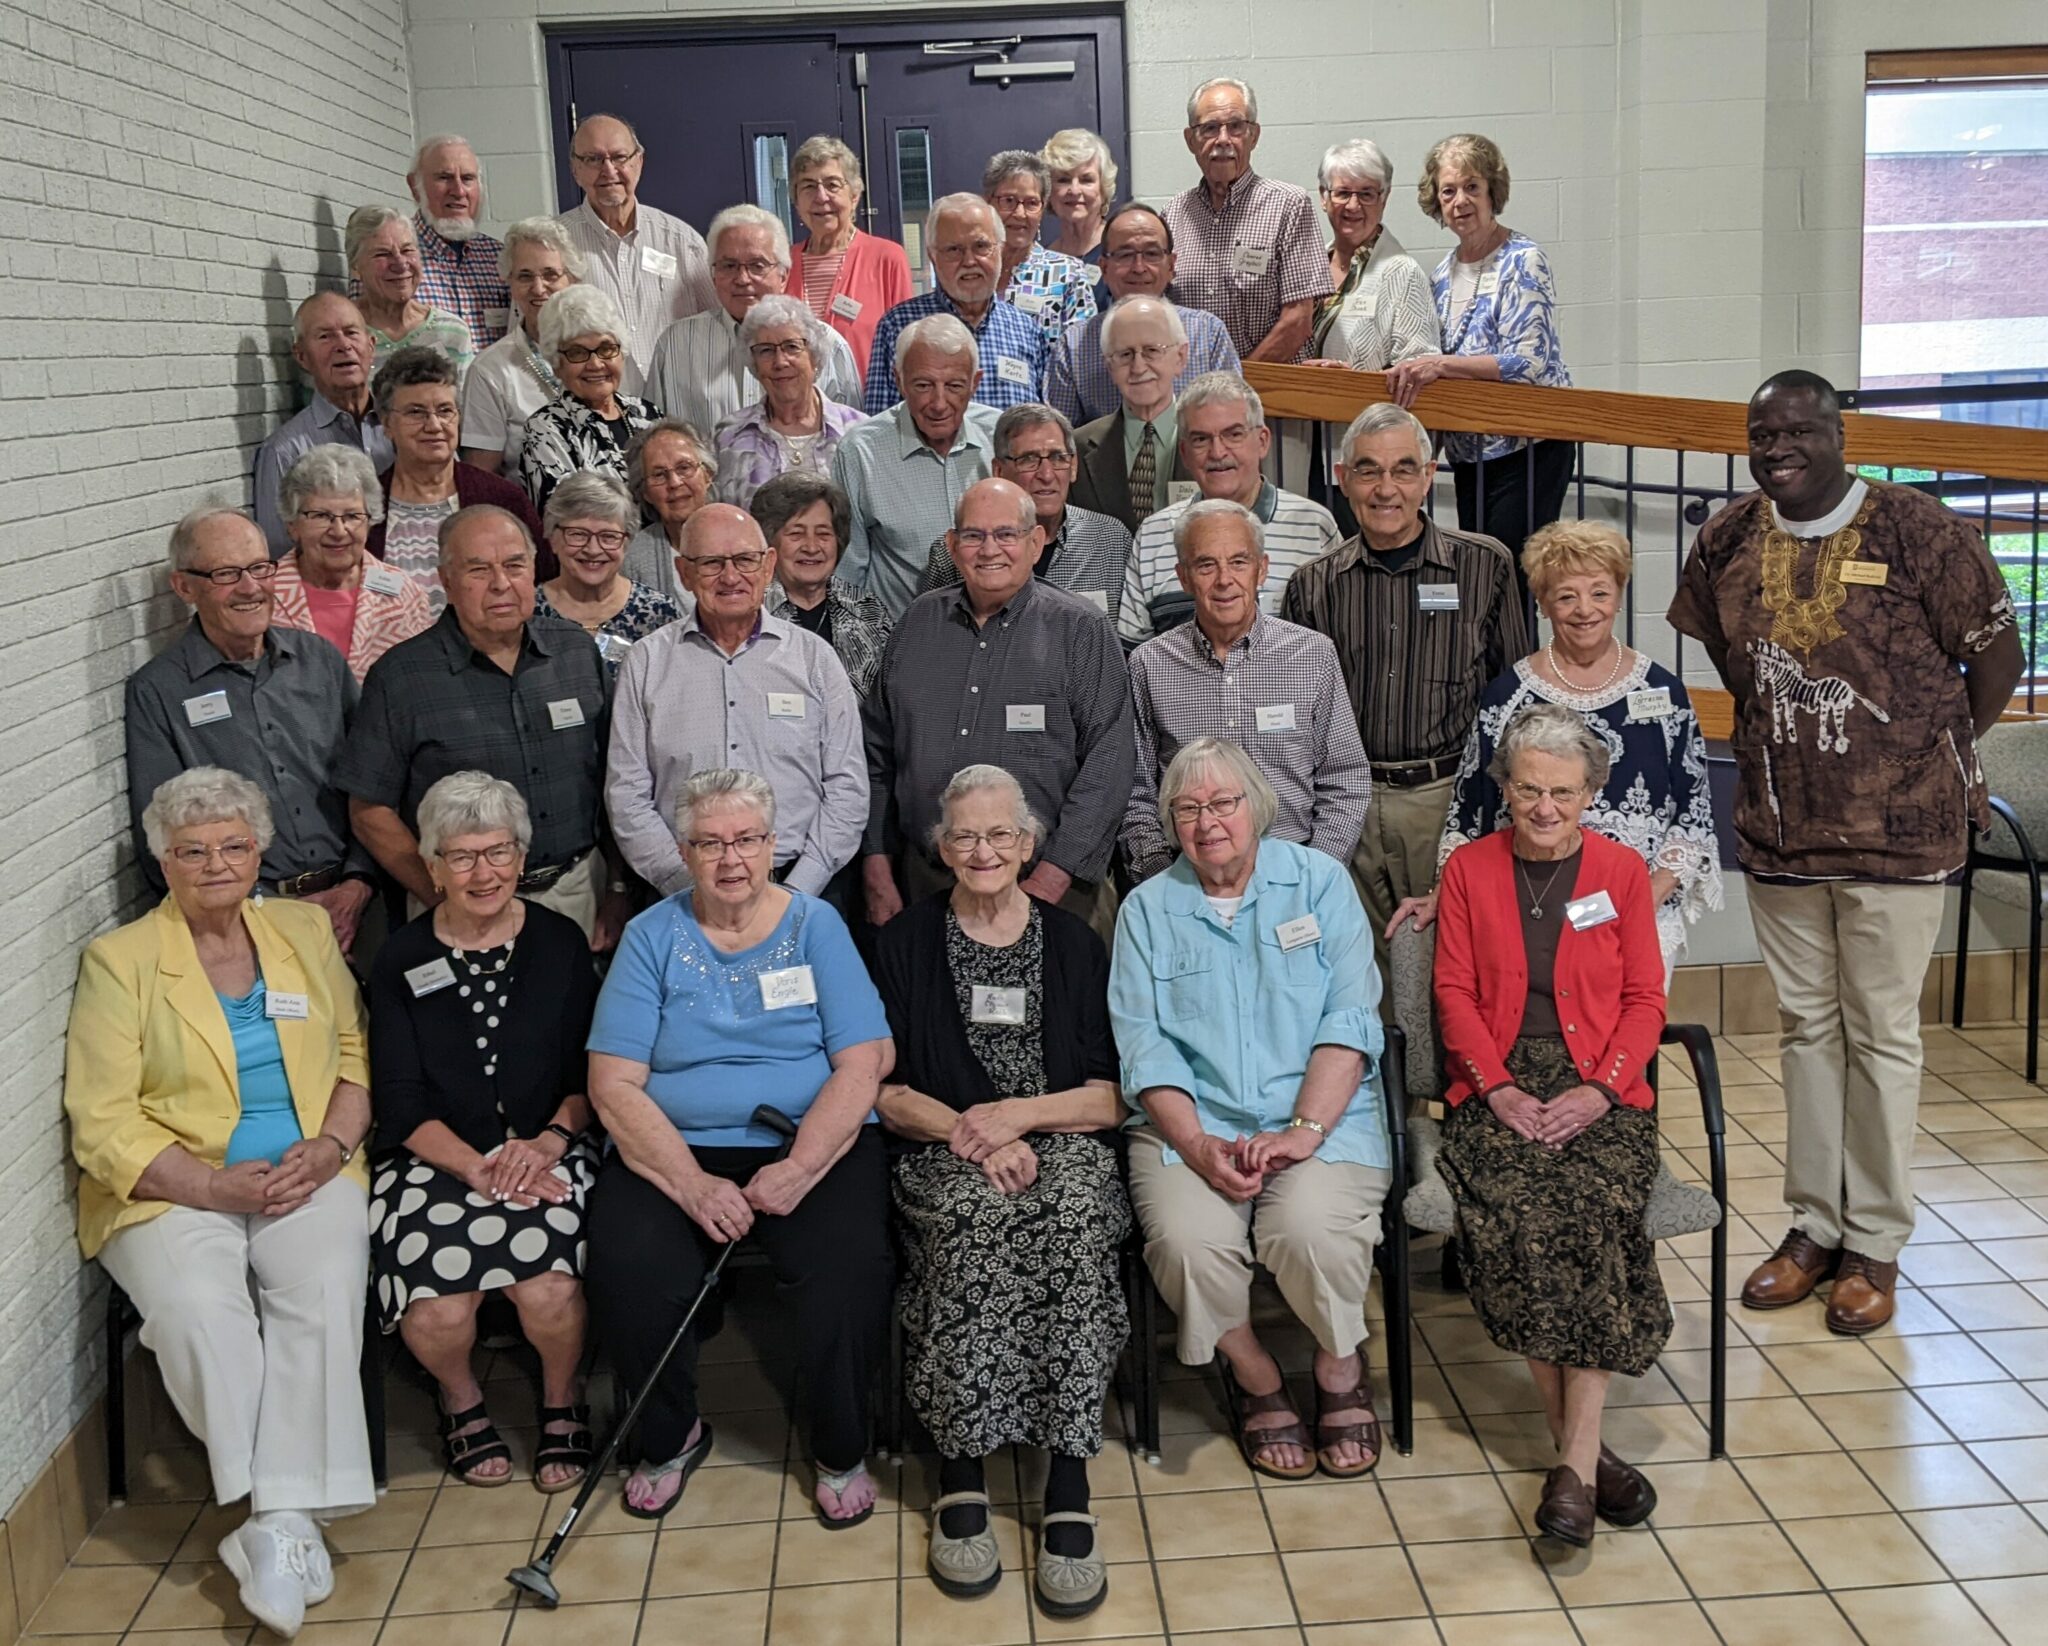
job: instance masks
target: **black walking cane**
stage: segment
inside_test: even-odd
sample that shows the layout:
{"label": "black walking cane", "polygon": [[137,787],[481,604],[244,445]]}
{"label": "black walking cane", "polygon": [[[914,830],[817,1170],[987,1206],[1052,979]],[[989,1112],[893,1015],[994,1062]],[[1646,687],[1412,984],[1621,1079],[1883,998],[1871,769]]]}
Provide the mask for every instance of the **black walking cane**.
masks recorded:
{"label": "black walking cane", "polygon": [[[554,1565],[573,1529],[606,1474],[626,1433],[630,1430],[715,1285],[738,1242],[727,1242],[707,1273],[696,1296],[586,1475],[578,1492],[540,1557],[508,1573],[507,1582],[535,1598],[545,1609],[556,1609],[561,1598],[552,1576]],[[754,1110],[750,1121],[775,1133],[781,1140],[775,1159],[786,1159],[797,1135],[797,1124],[779,1110],[764,1104]]]}

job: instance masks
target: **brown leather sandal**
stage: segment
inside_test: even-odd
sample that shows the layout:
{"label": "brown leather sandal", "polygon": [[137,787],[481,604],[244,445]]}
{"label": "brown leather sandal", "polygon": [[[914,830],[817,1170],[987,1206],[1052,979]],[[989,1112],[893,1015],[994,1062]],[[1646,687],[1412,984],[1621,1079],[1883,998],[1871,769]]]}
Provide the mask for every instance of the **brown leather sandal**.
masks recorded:
{"label": "brown leather sandal", "polygon": [[[1284,1376],[1280,1388],[1262,1395],[1250,1395],[1240,1387],[1226,1362],[1223,1368],[1223,1378],[1230,1402],[1232,1422],[1244,1461],[1257,1474],[1288,1481],[1306,1480],[1317,1472],[1313,1443],[1287,1389]],[[1276,1445],[1293,1445],[1310,1454],[1309,1459],[1297,1468],[1289,1469],[1259,1460],[1261,1451]],[[1276,1426],[1252,1428],[1247,1426],[1250,1417],[1285,1411],[1294,1421]]]}
{"label": "brown leather sandal", "polygon": [[[1373,1405],[1368,1361],[1361,1349],[1358,1381],[1351,1389],[1332,1391],[1315,1384],[1316,1406],[1317,1466],[1321,1473],[1336,1479],[1355,1479],[1371,1472],[1379,1461],[1382,1448],[1381,1427]],[[1329,1456],[1332,1449],[1347,1442],[1358,1443],[1371,1453],[1364,1463],[1345,1467],[1334,1464]],[[1363,1421],[1335,1423],[1324,1416],[1326,1412],[1363,1408],[1369,1416]]]}

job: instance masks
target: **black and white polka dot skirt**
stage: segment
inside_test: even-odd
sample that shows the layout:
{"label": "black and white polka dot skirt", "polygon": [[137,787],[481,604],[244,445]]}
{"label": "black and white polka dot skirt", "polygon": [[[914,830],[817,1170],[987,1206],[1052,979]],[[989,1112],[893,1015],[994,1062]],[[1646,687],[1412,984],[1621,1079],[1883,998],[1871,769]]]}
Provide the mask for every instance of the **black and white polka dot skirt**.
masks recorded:
{"label": "black and white polka dot skirt", "polygon": [[552,1170],[573,1189],[571,1197],[562,1203],[521,1209],[480,1196],[458,1179],[406,1153],[392,1156],[375,1169],[369,1213],[383,1331],[393,1331],[412,1300],[498,1290],[551,1271],[582,1276],[585,1252],[584,1202],[595,1175],[598,1156],[591,1144],[579,1141]]}

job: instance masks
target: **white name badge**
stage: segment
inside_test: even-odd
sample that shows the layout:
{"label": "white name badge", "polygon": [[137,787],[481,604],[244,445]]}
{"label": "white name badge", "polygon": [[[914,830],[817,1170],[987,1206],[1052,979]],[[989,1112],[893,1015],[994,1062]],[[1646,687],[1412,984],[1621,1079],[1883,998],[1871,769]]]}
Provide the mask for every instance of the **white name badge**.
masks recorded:
{"label": "white name badge", "polygon": [[1489,296],[1497,293],[1499,282],[1499,276],[1497,271],[1489,271],[1481,276],[1476,285],[1476,296]]}
{"label": "white name badge", "polygon": [[1036,315],[1042,312],[1048,301],[1047,295],[1043,293],[1017,293],[1008,300],[1022,312]]}
{"label": "white name badge", "polygon": [[1094,609],[1106,616],[1108,612],[1108,599],[1105,591],[1097,589],[1072,591],[1076,597],[1088,604]]}
{"label": "white name badge", "polygon": [[579,702],[573,698],[549,702],[548,710],[552,727],[557,730],[579,727],[585,724],[585,718]]}
{"label": "white name badge", "polygon": [[766,699],[768,715],[773,718],[804,719],[806,712],[806,699],[801,693],[768,693]]}
{"label": "white name badge", "polygon": [[443,957],[407,970],[402,973],[414,997],[421,998],[453,985],[456,980],[450,962]]}
{"label": "white name badge", "polygon": [[1085,277],[1090,286],[1099,285],[1102,279],[1102,269],[1096,265],[1087,265],[1084,270]]}
{"label": "white name badge", "polygon": [[309,1015],[308,997],[302,993],[266,991],[265,1008],[266,1017],[273,1020],[306,1020]]}
{"label": "white name badge", "polygon": [[1011,384],[1029,387],[1033,385],[1033,378],[1029,368],[1025,362],[1015,357],[1003,356],[997,360],[997,374],[1000,380]]}
{"label": "white name badge", "polygon": [[1193,499],[1198,493],[1199,489],[1197,483],[1191,480],[1168,481],[1166,497],[1166,506],[1173,506]]}
{"label": "white name badge", "polygon": [[1269,268],[1272,255],[1272,248],[1238,244],[1233,247],[1230,260],[1230,272],[1234,275],[1255,278],[1263,277]]}
{"label": "white name badge", "polygon": [[1046,717],[1044,704],[1011,704],[1006,706],[1006,730],[1013,732],[1043,732],[1046,728]]}
{"label": "white name badge", "polygon": [[405,574],[391,567],[379,565],[365,570],[363,578],[363,587],[373,593],[387,597],[395,597],[402,593],[406,579]]}
{"label": "white name badge", "polygon": [[971,1021],[980,1024],[1021,1025],[1026,1021],[1026,990],[1020,987],[1004,988],[976,985],[971,990]]}
{"label": "white name badge", "polygon": [[214,691],[184,700],[183,709],[189,725],[196,727],[230,718],[232,711],[224,689]]}
{"label": "white name badge", "polygon": [[1276,928],[1276,936],[1283,951],[1289,951],[1320,942],[1320,929],[1318,920],[1312,913],[1280,924]]}
{"label": "white name badge", "polygon": [[678,262],[676,256],[651,246],[641,248],[641,268],[663,279],[673,278],[678,272]]}
{"label": "white name badge", "polygon": [[610,661],[622,661],[631,647],[632,642],[620,636],[602,632],[594,637],[601,656]]}
{"label": "white name badge", "polygon": [[510,313],[507,307],[485,307],[481,313],[485,327],[503,330],[509,326]]}
{"label": "white name badge", "polygon": [[812,969],[808,964],[760,973],[758,977],[764,1010],[771,1011],[816,1003],[817,997]]}
{"label": "white name badge", "polygon": [[830,312],[849,321],[857,321],[864,307],[860,301],[843,293],[833,297],[829,304]]}
{"label": "white name badge", "polygon": [[1627,698],[1628,719],[1632,722],[1666,718],[1675,712],[1668,688],[1644,688],[1629,692]]}
{"label": "white name badge", "polygon": [[1568,902],[1565,911],[1567,919],[1575,931],[1585,931],[1618,918],[1618,913],[1609,893],[1603,889],[1585,898]]}
{"label": "white name badge", "polygon": [[1455,583],[1429,582],[1417,582],[1418,608],[1423,611],[1455,611],[1460,609],[1459,586]]}
{"label": "white name badge", "polygon": [[1255,709],[1255,726],[1259,732],[1290,732],[1296,730],[1295,706],[1292,702],[1283,704],[1259,706]]}

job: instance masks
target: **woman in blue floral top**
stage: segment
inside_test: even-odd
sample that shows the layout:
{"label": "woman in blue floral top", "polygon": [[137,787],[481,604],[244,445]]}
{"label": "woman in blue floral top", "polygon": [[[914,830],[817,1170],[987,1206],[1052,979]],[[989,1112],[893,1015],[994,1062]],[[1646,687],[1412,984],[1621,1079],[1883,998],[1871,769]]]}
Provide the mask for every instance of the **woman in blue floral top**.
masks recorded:
{"label": "woman in blue floral top", "polygon": [[1086,263],[1038,243],[1051,183],[1050,169],[1038,154],[1021,150],[1000,151],[989,160],[983,174],[983,197],[993,206],[1004,227],[1000,296],[1034,320],[1041,328],[1048,354],[1071,324],[1094,317],[1097,311],[1095,281]]}
{"label": "woman in blue floral top", "polygon": [[610,682],[633,643],[680,617],[680,609],[670,597],[621,575],[621,562],[639,522],[639,511],[623,483],[607,472],[582,470],[561,482],[551,495],[544,516],[545,535],[560,564],[560,574],[536,589],[535,615],[562,618],[583,628],[597,642]]}
{"label": "woman in blue floral top", "polygon": [[[1435,144],[1426,158],[1417,198],[1422,210],[1457,235],[1458,244],[1435,269],[1432,284],[1445,352],[1416,356],[1393,367],[1388,374],[1397,403],[1409,408],[1424,385],[1447,376],[1557,387],[1571,387],[1557,334],[1555,285],[1546,258],[1534,241],[1497,221],[1509,198],[1509,171],[1499,148],[1483,135],[1457,134]],[[1517,557],[1530,533],[1558,518],[1573,466],[1573,443],[1478,434],[1447,434],[1443,442],[1456,487],[1460,527],[1497,538]]]}

